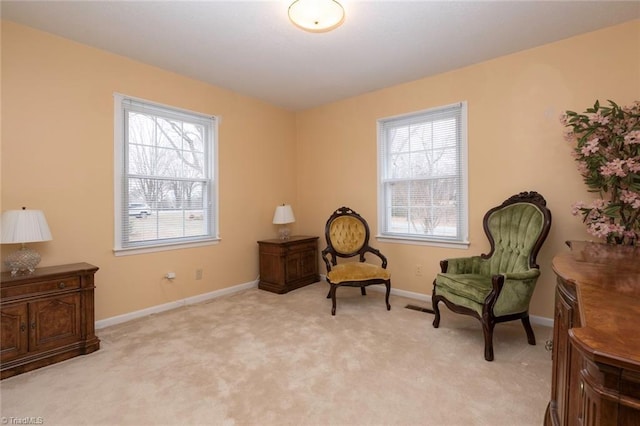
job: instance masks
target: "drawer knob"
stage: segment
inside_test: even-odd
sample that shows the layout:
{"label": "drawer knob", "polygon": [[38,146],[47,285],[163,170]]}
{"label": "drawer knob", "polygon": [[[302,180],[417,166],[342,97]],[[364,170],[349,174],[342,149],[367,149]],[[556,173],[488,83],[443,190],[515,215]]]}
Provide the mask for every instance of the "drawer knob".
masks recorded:
{"label": "drawer knob", "polygon": [[20,331],[23,332],[25,332],[27,327],[26,328],[26,324],[25,323],[21,323],[20,327]]}
{"label": "drawer knob", "polygon": [[58,288],[60,289],[64,289],[66,286],[67,285],[63,282],[61,282],[58,284]]}

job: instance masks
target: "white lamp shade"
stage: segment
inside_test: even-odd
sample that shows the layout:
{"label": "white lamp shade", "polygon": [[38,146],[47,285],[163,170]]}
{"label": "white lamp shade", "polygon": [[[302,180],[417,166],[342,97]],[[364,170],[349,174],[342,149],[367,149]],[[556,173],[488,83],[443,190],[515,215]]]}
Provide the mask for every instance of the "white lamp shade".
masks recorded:
{"label": "white lamp shade", "polygon": [[46,241],[52,240],[52,236],[43,212],[39,210],[29,210],[24,209],[20,210],[10,210],[2,213],[1,222],[1,243],[24,243]]}
{"label": "white lamp shade", "polygon": [[273,220],[273,224],[286,224],[295,222],[294,214],[291,206],[283,204],[283,205],[277,207],[274,214]]}
{"label": "white lamp shade", "polygon": [[296,0],[290,6],[288,12],[289,18],[295,25],[304,30],[312,32],[327,32],[341,25],[344,20],[345,14],[344,9],[341,4],[334,0]]}

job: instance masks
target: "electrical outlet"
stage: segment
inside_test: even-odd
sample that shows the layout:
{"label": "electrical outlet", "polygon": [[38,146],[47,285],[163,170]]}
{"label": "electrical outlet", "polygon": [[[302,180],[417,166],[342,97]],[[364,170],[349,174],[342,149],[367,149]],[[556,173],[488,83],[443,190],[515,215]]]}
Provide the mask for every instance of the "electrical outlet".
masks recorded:
{"label": "electrical outlet", "polygon": [[203,276],[203,270],[199,268],[200,269],[196,269],[195,274],[195,279],[197,280],[201,280]]}
{"label": "electrical outlet", "polygon": [[422,265],[418,264],[417,263],[415,270],[415,275],[418,276],[422,276]]}

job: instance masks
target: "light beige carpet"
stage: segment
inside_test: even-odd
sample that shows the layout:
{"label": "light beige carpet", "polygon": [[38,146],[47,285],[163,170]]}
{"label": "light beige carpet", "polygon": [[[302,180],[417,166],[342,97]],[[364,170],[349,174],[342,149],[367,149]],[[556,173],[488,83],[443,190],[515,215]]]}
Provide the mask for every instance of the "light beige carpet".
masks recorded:
{"label": "light beige carpet", "polygon": [[519,322],[497,325],[494,338],[495,362],[486,362],[483,357],[483,338],[478,320],[454,314],[443,307],[440,329],[431,327],[432,315],[404,308],[408,304],[427,305],[413,300],[391,295],[392,311],[385,310],[383,294],[372,290],[363,298],[357,288],[338,289],[337,316],[331,317],[326,283],[321,282],[281,295],[254,289],[99,330],[102,342],[100,351],[1,381],[0,390],[3,419],[41,418],[45,425],[475,425],[541,425],[550,394],[551,360],[543,345],[551,331],[546,327],[534,327],[539,345],[531,347]]}

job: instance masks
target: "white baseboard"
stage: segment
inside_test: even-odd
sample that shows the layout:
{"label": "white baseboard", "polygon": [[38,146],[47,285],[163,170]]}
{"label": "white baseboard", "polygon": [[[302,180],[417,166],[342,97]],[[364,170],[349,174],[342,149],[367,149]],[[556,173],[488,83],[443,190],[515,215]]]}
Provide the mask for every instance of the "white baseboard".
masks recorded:
{"label": "white baseboard", "polygon": [[[184,306],[203,302],[212,299],[235,293],[252,288],[257,287],[259,280],[257,280],[222,289],[159,305],[97,321],[95,323],[95,328],[99,329],[133,320],[139,318]],[[431,304],[431,296],[420,293],[391,288],[391,294]],[[553,319],[539,316],[530,315],[531,323],[552,328],[553,326]],[[379,286],[373,286],[369,289],[380,292],[384,292],[386,288]],[[326,280],[326,275],[321,275],[321,280]]]}
{"label": "white baseboard", "polygon": [[[420,293],[397,289],[391,288],[391,294],[412,299],[417,300],[431,304],[431,296]],[[553,328],[554,320],[550,318],[532,315],[530,315],[530,322],[534,324],[548,327]],[[380,292],[384,292],[387,290],[381,286],[372,286],[367,288]],[[321,275],[322,280],[326,280],[326,275]]]}
{"label": "white baseboard", "polygon": [[199,303],[212,299],[231,294],[258,286],[258,280],[253,281],[214,291],[159,305],[101,320],[95,322],[95,328],[99,329],[133,320],[153,314],[162,312],[188,305]]}
{"label": "white baseboard", "polygon": [[544,326],[551,328],[553,328],[554,324],[554,320],[552,318],[530,315],[530,322],[533,324]]}

